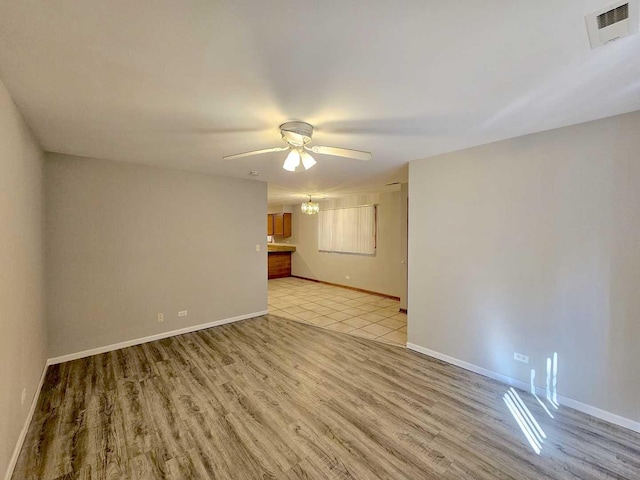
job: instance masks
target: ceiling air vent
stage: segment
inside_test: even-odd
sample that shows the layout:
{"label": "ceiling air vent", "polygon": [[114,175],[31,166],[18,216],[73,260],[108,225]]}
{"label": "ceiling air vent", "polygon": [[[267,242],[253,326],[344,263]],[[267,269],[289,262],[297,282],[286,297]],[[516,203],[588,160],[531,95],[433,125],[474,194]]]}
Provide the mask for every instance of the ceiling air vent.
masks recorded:
{"label": "ceiling air vent", "polygon": [[617,2],[605,8],[592,13],[585,18],[590,41],[592,49],[598,47],[621,38],[638,32],[640,27],[639,10],[639,4],[638,0],[625,0],[627,1]]}
{"label": "ceiling air vent", "polygon": [[602,29],[615,23],[628,19],[629,15],[629,7],[628,2],[622,5],[597,16],[598,29]]}

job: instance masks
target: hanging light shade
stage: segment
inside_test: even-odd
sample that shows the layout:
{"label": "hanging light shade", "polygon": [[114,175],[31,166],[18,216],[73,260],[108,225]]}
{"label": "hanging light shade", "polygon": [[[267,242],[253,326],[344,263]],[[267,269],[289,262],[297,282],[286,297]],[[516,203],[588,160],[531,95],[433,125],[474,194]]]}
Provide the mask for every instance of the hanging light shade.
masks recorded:
{"label": "hanging light shade", "polygon": [[319,205],[317,202],[313,202],[311,201],[311,197],[309,194],[309,201],[307,202],[303,202],[301,205],[301,209],[302,213],[309,215],[313,215],[318,213],[319,211]]}
{"label": "hanging light shade", "polygon": [[313,157],[308,153],[305,150],[291,149],[285,160],[283,165],[283,169],[291,172],[295,172],[297,170],[301,162],[304,167],[305,171],[311,168],[317,163]]}
{"label": "hanging light shade", "polygon": [[296,150],[292,149],[286,158],[282,168],[288,171],[294,172],[300,164],[300,153]]}
{"label": "hanging light shade", "polygon": [[306,151],[302,151],[301,156],[302,163],[306,171],[312,167],[317,163],[313,157],[308,153]]}

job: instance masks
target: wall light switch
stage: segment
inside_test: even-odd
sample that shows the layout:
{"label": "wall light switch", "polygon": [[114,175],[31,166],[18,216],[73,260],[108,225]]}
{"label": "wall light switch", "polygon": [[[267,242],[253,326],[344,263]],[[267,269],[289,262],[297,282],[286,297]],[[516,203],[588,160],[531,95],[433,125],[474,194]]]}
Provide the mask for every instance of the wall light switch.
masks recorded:
{"label": "wall light switch", "polygon": [[260,252],[261,251],[261,247],[260,244],[256,244],[256,252]]}

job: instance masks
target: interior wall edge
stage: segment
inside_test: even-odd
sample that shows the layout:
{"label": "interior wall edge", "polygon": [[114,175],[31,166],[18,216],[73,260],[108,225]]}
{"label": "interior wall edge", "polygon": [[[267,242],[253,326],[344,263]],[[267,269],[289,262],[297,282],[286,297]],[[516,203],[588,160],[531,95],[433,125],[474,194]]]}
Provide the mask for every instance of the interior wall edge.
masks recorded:
{"label": "interior wall edge", "polygon": [[125,348],[167,338],[197,331],[264,315],[268,314],[268,310],[253,312],[232,317],[183,328],[160,333],[153,335],[129,340],[73,353],[47,359],[47,366],[83,358]]}
{"label": "interior wall edge", "polygon": [[[406,347],[410,350],[420,353],[464,369],[484,376],[516,388],[529,392],[531,386],[525,382],[515,379],[470,363],[407,341]],[[640,422],[616,414],[562,395],[558,395],[558,402],[562,405],[624,428],[640,433]],[[540,387],[536,386],[536,393],[541,396],[546,395],[546,391]]]}
{"label": "interior wall edge", "polygon": [[29,411],[16,443],[8,464],[6,473],[4,477],[5,480],[11,480],[18,459],[30,425],[33,416],[38,402],[39,396],[45,380],[47,370],[50,365],[48,359],[44,366],[39,383],[34,393]]}
{"label": "interior wall edge", "polygon": [[45,296],[44,258],[45,252],[43,184],[44,180],[44,155],[42,147],[5,85],[0,77],[0,197],[0,303],[3,309],[2,330],[0,337],[0,382],[1,387],[0,400],[0,478],[4,478],[5,472],[11,472],[21,443],[25,435],[24,424],[32,413],[28,399],[35,395],[42,369],[48,356]]}

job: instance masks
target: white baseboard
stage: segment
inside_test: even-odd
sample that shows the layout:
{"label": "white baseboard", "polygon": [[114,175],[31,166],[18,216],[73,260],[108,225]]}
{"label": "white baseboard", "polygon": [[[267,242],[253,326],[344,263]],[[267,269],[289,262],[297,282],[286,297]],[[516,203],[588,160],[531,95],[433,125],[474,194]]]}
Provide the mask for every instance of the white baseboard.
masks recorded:
{"label": "white baseboard", "polygon": [[174,336],[235,322],[268,314],[268,310],[250,313],[238,316],[197,325],[170,331],[126,341],[60,356],[48,359],[47,365],[52,365],[112,351],[128,347],[142,344]]}
{"label": "white baseboard", "polygon": [[[411,350],[443,361],[512,386],[526,391],[530,391],[530,384],[498,373],[458,359],[426,348],[409,342],[407,342],[406,347]],[[558,402],[561,404],[605,421],[631,430],[640,433],[640,422],[635,421],[578,401],[558,394]],[[543,397],[546,395],[546,391],[536,386],[537,394]]]}
{"label": "white baseboard", "polygon": [[585,404],[576,400],[559,395],[558,398],[559,403],[566,406],[582,412],[610,423],[623,427],[636,432],[640,434],[640,423],[632,420],[587,404]]}
{"label": "white baseboard", "polygon": [[45,379],[48,366],[48,362],[46,362],[38,385],[34,393],[34,394],[29,411],[9,462],[5,476],[5,480],[10,480],[13,474],[20,453],[36,408],[40,393]]}

